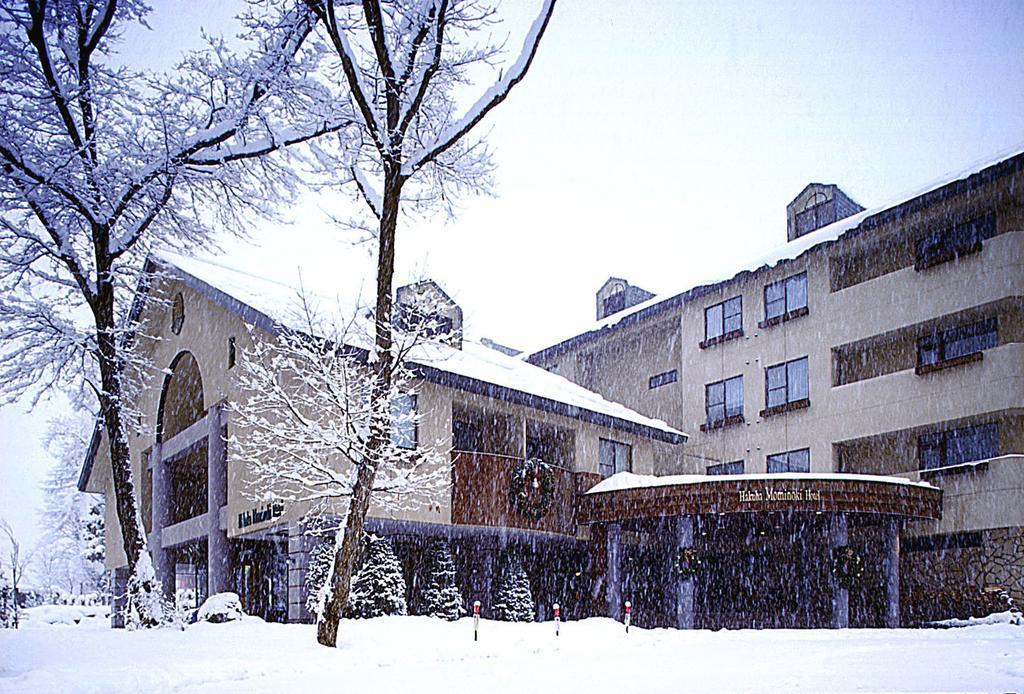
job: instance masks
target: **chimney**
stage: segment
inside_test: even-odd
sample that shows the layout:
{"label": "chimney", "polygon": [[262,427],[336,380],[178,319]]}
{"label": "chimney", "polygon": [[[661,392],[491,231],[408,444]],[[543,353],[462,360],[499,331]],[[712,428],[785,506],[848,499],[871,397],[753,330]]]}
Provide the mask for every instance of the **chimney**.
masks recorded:
{"label": "chimney", "polygon": [[614,314],[654,297],[654,294],[636,286],[630,285],[625,279],[610,277],[596,293],[596,314],[598,320]]}
{"label": "chimney", "polygon": [[792,241],[806,234],[864,210],[864,208],[850,198],[835,184],[810,183],[787,207],[787,240]]}
{"label": "chimney", "polygon": [[397,291],[394,311],[396,328],[408,332],[417,332],[421,338],[434,339],[461,350],[463,335],[463,311],[434,281],[430,279],[399,287]]}

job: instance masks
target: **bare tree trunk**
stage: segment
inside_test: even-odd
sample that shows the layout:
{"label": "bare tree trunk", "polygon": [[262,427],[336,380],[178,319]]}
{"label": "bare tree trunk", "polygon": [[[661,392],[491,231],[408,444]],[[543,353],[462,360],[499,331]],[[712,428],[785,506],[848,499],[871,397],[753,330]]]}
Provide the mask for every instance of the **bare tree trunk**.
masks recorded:
{"label": "bare tree trunk", "polygon": [[[355,561],[362,535],[379,461],[379,452],[390,436],[390,427],[385,417],[372,420],[366,458],[359,467],[350,502],[341,546],[335,557],[332,575],[332,591],[318,624],[317,637],[320,644],[331,647],[336,646],[340,621],[348,602]],[[377,404],[388,398],[391,389],[394,367],[392,327],[392,290],[395,259],[395,239],[401,192],[404,181],[400,174],[400,165],[392,164],[387,168],[383,201],[383,212],[380,223],[375,325],[376,360],[373,364],[375,379],[372,397]]]}
{"label": "bare tree trunk", "polygon": [[[117,514],[121,530],[123,548],[128,562],[129,582],[128,586],[131,602],[138,609],[141,626],[155,626],[159,621],[159,617],[148,608],[157,586],[153,574],[138,576],[139,557],[146,551],[146,541],[137,507],[132,473],[130,452],[124,427],[122,378],[124,369],[124,361],[119,349],[115,321],[114,288],[111,281],[102,279],[97,288],[96,303],[94,308],[97,331],[101,387],[99,395],[100,408],[107,434]],[[109,271],[100,278],[111,276]],[[109,268],[108,260],[104,265]]]}

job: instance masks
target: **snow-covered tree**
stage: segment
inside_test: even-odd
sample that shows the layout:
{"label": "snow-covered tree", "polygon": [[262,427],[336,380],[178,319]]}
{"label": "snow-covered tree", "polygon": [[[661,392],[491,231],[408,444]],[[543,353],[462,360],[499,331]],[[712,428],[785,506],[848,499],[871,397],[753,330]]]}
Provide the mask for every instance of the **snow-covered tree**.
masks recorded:
{"label": "snow-covered tree", "polygon": [[427,547],[425,561],[425,581],[421,589],[417,613],[453,621],[458,619],[465,614],[462,596],[456,583],[455,565],[447,541],[443,539],[434,539]]}
{"label": "snow-covered tree", "polygon": [[19,610],[17,598],[20,583],[32,554],[23,551],[19,540],[8,522],[0,517],[0,539],[6,542],[5,554],[0,561],[0,572],[5,571],[9,593],[12,597],[11,603],[12,607],[7,616],[7,622],[17,629],[19,625]]}
{"label": "snow-covered tree", "polygon": [[517,622],[529,622],[534,620],[534,604],[528,576],[520,560],[511,553],[506,558],[504,569],[500,574],[496,590],[492,609],[496,619],[504,621]]}
{"label": "snow-covered tree", "polygon": [[326,584],[335,555],[335,545],[333,539],[326,541],[321,541],[310,551],[305,578],[305,587],[307,592],[306,605],[307,610],[315,616],[319,616],[324,599],[323,589]]}
{"label": "snow-covered tree", "polygon": [[[368,232],[377,245],[377,273],[370,363],[373,374],[371,402],[388,403],[394,390],[394,376],[400,368],[392,327],[393,279],[399,215],[426,215],[439,210],[451,213],[453,203],[462,195],[489,190],[492,166],[483,141],[468,139],[471,132],[526,76],[554,9],[554,0],[543,0],[540,12],[527,33],[520,53],[468,109],[461,111],[457,97],[489,67],[499,62],[500,46],[492,42],[496,11],[484,0],[306,0],[337,59],[356,115],[359,150],[346,153],[335,169],[365,203],[366,215],[349,220],[352,225]],[[356,552],[379,468],[388,456],[392,432],[388,417],[372,417],[365,456],[357,468],[339,551],[333,568],[332,591],[318,625],[318,642],[333,647],[348,593]]]}
{"label": "snow-covered tree", "polygon": [[[423,414],[409,404],[415,401],[417,381],[406,359],[411,350],[427,348],[417,331],[401,334],[400,358],[391,375],[391,390],[382,397],[375,395],[376,377],[368,359],[366,328],[355,321],[342,325],[321,317],[310,296],[299,295],[301,309],[293,324],[303,326],[301,331],[280,326],[277,335],[266,336],[253,330],[253,348],[242,354],[237,367],[238,391],[247,395],[232,405],[233,434],[230,443],[235,458],[246,461],[255,495],[272,488],[275,498],[292,503],[312,505],[311,521],[322,535],[329,525],[325,512],[336,512],[352,496],[359,473],[373,454],[376,471],[372,481],[375,500],[384,508],[397,511],[417,508],[437,500],[448,486],[450,461],[447,451],[432,445],[419,446],[398,434],[371,449],[374,426],[397,432],[414,431]],[[316,575],[319,590],[310,595],[310,609],[320,617],[333,592],[337,557],[343,537],[335,525],[328,540],[317,551],[318,562],[330,557],[327,576]]]}
{"label": "snow-covered tree", "polygon": [[371,535],[367,538],[362,566],[352,581],[349,604],[346,613],[353,618],[370,618],[389,615],[403,615],[407,613],[405,594],[406,587],[401,566],[389,539]]}
{"label": "snow-covered tree", "polygon": [[[15,608],[14,601],[14,592],[8,580],[1,570],[0,571],[0,628],[9,628],[14,626],[14,612]],[[0,564],[0,570],[2,568],[2,564]]]}
{"label": "snow-covered tree", "polygon": [[270,155],[286,146],[344,128],[348,119],[334,107],[348,107],[312,79],[322,52],[305,49],[315,18],[302,2],[256,3],[244,20],[247,55],[234,54],[223,41],[211,40],[208,49],[186,57],[172,76],[148,74],[123,63],[116,46],[127,30],[145,25],[149,8],[140,0],[30,0],[4,3],[0,13],[0,258],[0,382],[7,398],[39,394],[54,385],[70,385],[81,398],[92,396],[107,435],[116,507],[130,576],[129,593],[140,624],[156,624],[160,610],[155,579],[135,498],[127,439],[133,386],[144,383],[147,365],[134,360],[128,296],[134,291],[143,257],[153,244],[192,249],[207,243],[213,230],[242,228],[249,214],[271,214],[271,205],[295,190],[291,171]]}
{"label": "snow-covered tree", "polygon": [[93,495],[79,492],[76,485],[92,428],[89,417],[66,416],[52,421],[47,441],[47,448],[55,462],[43,483],[43,505],[40,511],[40,526],[44,531],[40,545],[35,553],[34,564],[42,586],[64,596],[102,592],[104,580],[103,553],[103,500]]}

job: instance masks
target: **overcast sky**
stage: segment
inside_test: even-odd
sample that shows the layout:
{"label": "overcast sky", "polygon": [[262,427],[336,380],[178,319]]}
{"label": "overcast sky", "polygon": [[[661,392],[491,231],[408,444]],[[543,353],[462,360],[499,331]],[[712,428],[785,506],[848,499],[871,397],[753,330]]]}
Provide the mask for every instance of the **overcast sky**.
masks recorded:
{"label": "overcast sky", "polygon": [[[1024,149],[1024,2],[962,2],[752,3],[561,0],[529,75],[485,125],[496,163],[497,196],[466,200],[457,221],[402,226],[398,241],[399,272],[403,278],[430,275],[464,307],[468,332],[525,349],[538,349],[586,327],[594,318],[594,291],[610,276],[619,276],[658,294],[675,293],[714,276],[727,277],[749,260],[785,242],[785,205],[809,182],[835,183],[863,206],[873,207],[969,165]],[[22,407],[0,408],[0,512],[31,542],[37,535],[38,484],[50,463],[38,444],[52,405],[28,416]],[[160,68],[170,67],[183,48],[196,45],[196,31],[233,32],[231,3],[157,0],[150,31],[135,33],[123,56]],[[338,203],[307,198],[291,215],[294,223],[264,230],[265,247],[305,248],[321,261],[359,275],[369,258],[324,222],[321,209]],[[505,1],[510,46],[517,48],[540,0]],[[234,245],[230,258],[256,257]]]}

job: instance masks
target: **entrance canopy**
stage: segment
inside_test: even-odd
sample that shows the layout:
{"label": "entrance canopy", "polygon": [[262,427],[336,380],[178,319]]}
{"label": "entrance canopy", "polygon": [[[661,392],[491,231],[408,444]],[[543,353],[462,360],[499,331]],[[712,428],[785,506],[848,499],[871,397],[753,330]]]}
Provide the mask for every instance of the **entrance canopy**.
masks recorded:
{"label": "entrance canopy", "polygon": [[650,476],[622,472],[602,481],[582,495],[577,511],[577,522],[581,524],[613,523],[705,514],[784,512],[879,514],[908,518],[937,520],[941,518],[942,490],[929,484],[896,477],[835,473],[783,473],[718,476],[696,475]]}

